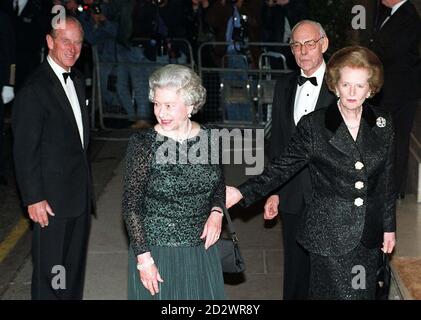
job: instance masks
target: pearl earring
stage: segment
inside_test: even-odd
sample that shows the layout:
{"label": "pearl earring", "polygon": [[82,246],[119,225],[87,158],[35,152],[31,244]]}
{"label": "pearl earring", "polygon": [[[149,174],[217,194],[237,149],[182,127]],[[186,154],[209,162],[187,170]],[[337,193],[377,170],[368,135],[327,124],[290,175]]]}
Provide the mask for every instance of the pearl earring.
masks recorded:
{"label": "pearl earring", "polygon": [[191,118],[191,113],[189,113],[188,116],[188,118]]}
{"label": "pearl earring", "polygon": [[340,96],[339,92],[336,92],[336,95],[339,99]]}

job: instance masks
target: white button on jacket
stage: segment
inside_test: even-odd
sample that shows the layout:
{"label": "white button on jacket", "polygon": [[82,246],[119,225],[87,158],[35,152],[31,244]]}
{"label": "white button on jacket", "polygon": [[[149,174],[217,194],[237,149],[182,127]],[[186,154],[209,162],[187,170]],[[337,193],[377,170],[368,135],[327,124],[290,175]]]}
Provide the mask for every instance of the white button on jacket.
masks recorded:
{"label": "white button on jacket", "polygon": [[358,207],[362,206],[364,202],[365,201],[361,198],[356,198],[354,201],[354,205]]}
{"label": "white button on jacket", "polygon": [[362,162],[358,161],[355,163],[355,167],[357,170],[361,170],[364,166],[364,164]]}
{"label": "white button on jacket", "polygon": [[357,181],[355,184],[355,188],[359,190],[363,188],[364,188],[364,182],[360,181]]}

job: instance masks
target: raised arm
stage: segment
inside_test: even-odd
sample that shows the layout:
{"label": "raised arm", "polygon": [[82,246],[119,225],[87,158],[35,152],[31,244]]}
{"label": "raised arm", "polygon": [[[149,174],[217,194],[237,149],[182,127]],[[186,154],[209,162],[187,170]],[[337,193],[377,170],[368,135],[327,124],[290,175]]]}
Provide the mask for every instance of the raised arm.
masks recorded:
{"label": "raised arm", "polygon": [[309,162],[311,158],[313,146],[313,138],[311,126],[311,118],[305,115],[298,124],[296,130],[286,151],[278,157],[273,159],[265,168],[262,174],[252,178],[241,184],[238,188],[243,198],[242,204],[247,206],[262,198],[275,189],[281,186],[306,166]]}

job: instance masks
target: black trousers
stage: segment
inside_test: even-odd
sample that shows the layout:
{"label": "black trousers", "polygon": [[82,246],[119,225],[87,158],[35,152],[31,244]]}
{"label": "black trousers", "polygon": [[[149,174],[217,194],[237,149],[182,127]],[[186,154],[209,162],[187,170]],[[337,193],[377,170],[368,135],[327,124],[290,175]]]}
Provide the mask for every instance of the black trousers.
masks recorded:
{"label": "black trousers", "polygon": [[296,241],[301,215],[297,214],[291,214],[283,212],[282,215],[283,242],[284,246],[284,266],[283,289],[283,300],[303,300],[308,299],[310,272],[310,261],[308,252]]}
{"label": "black trousers", "polygon": [[383,102],[382,107],[389,111],[391,113],[394,124],[396,145],[395,168],[396,193],[405,194],[408,169],[408,161],[410,137],[413,125],[418,101],[415,99],[411,100],[403,100],[399,103]]}
{"label": "black trousers", "polygon": [[53,217],[49,216],[49,223],[48,227],[41,228],[37,222],[34,226],[32,247],[33,269],[31,293],[32,299],[53,300],[69,299],[81,300],[83,296],[84,281],[88,240],[90,225],[90,214],[85,213],[77,217],[65,218]]}

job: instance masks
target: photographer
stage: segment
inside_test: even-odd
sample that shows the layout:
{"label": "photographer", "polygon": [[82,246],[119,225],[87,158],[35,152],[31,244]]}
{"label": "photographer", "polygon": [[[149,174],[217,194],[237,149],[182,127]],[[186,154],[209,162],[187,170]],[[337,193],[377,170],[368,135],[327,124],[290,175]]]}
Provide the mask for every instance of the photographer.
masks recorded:
{"label": "photographer", "polygon": [[[223,72],[221,75],[221,81],[240,81],[247,80],[247,71],[249,67],[256,68],[261,50],[257,47],[248,48],[248,42],[259,42],[260,26],[260,12],[261,4],[259,0],[251,0],[247,1],[241,0],[218,0],[209,8],[206,19],[210,27],[214,29],[216,36],[216,41],[225,41],[229,43],[226,47],[216,46],[214,52],[214,61],[217,66],[226,67],[233,69],[240,69],[246,71],[241,73],[227,72]],[[226,116],[228,120],[241,121],[252,121],[252,116],[249,104],[240,103],[236,104],[232,103],[228,107]],[[223,59],[224,55],[229,55],[225,61],[227,65],[223,66]]]}
{"label": "photographer", "polygon": [[[260,42],[261,8],[261,0],[250,0],[246,1],[242,0],[216,0],[209,8],[206,15],[206,21],[210,27],[214,30],[216,41],[231,41],[232,37],[227,34],[229,28],[232,28],[233,17],[236,10],[241,17],[246,17],[247,21],[243,21],[244,27],[247,31],[247,37],[250,42]],[[228,48],[217,46],[215,49],[214,61],[216,65],[221,66],[222,64],[222,58],[227,52]],[[254,68],[257,66],[260,50],[256,47],[252,47],[250,50],[249,64]]]}
{"label": "photographer", "polygon": [[[90,45],[97,45],[98,55],[100,66],[100,83],[103,102],[106,105],[113,105],[113,93],[107,90],[107,81],[109,76],[112,71],[112,63],[115,63],[117,54],[116,51],[115,41],[117,33],[118,25],[114,20],[114,18],[117,14],[109,3],[95,1],[93,0],[84,0],[79,4],[77,4],[75,13],[83,28],[85,36],[85,41]],[[85,59],[92,55],[85,54]],[[86,46],[83,50],[87,50]]]}
{"label": "photographer", "polygon": [[[262,24],[263,28],[262,33],[263,39],[261,41],[266,42],[289,43],[291,35],[291,27],[300,21],[308,18],[308,0],[265,0],[262,10]],[[285,56],[288,68],[293,70],[298,69],[289,46],[284,47],[268,47],[268,51],[274,51],[282,53]],[[278,59],[271,59],[271,67],[274,69],[280,69],[283,67]]]}

